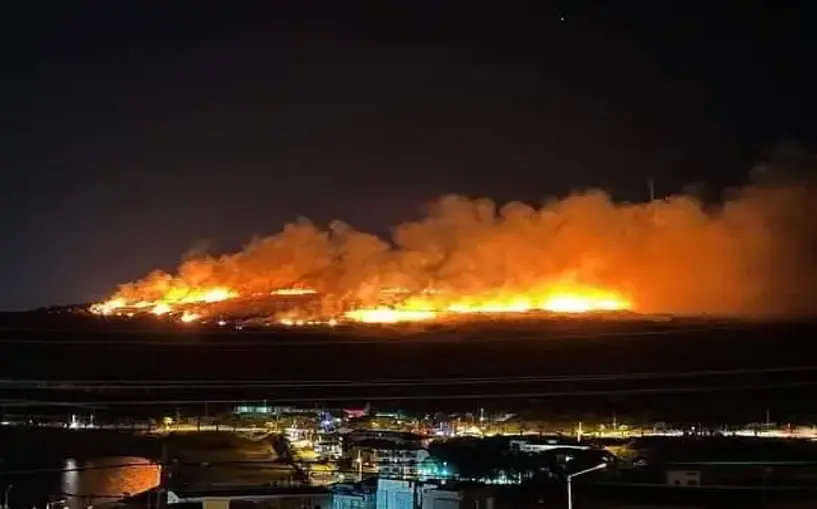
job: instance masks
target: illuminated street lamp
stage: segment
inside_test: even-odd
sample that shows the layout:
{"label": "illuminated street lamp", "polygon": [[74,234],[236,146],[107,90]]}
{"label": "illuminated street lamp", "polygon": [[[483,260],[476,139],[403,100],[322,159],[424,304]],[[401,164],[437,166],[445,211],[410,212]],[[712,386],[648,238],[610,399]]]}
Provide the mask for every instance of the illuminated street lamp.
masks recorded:
{"label": "illuminated street lamp", "polygon": [[567,475],[566,479],[567,493],[567,505],[568,509],[573,509],[572,490],[572,479],[574,478],[594,471],[603,469],[607,467],[607,463],[601,463],[593,467],[571,474]]}
{"label": "illuminated street lamp", "polygon": [[53,500],[46,503],[46,509],[55,509],[56,507],[65,506],[66,504],[66,500],[64,499],[60,499],[56,500]]}
{"label": "illuminated street lamp", "polygon": [[9,491],[14,487],[11,485],[7,485],[4,490],[3,495],[2,505],[2,509],[8,509],[9,507]]}

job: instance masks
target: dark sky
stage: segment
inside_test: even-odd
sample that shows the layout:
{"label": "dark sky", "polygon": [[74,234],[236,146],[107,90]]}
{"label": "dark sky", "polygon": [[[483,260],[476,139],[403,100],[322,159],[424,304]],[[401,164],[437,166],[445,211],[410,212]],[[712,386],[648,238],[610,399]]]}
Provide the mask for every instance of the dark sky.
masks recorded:
{"label": "dark sky", "polygon": [[200,2],[54,2],[60,8],[0,7],[2,54],[0,163],[4,178],[1,192],[0,309],[94,300],[111,292],[117,283],[139,277],[154,267],[172,268],[185,251],[206,241],[213,250],[237,249],[254,234],[271,234],[297,215],[323,222],[338,217],[362,229],[386,234],[390,225],[416,215],[419,205],[441,194],[455,193],[532,201],[578,188],[603,187],[620,199],[644,199],[646,175],[654,176],[659,193],[676,192],[689,183],[705,183],[713,189],[744,182],[751,165],[779,141],[813,144],[817,109],[814,63],[817,46],[814,10],[807,2],[732,2],[729,10],[719,2],[619,2],[501,2],[482,10],[448,9],[443,2],[387,2],[393,9],[364,12],[352,2],[266,2],[266,11],[210,10]]}

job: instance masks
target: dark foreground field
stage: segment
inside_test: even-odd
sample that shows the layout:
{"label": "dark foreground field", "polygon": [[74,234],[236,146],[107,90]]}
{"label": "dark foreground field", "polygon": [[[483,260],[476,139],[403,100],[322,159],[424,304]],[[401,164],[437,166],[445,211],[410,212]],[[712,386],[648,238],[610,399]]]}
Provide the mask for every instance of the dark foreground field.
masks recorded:
{"label": "dark foreground field", "polygon": [[[32,399],[105,402],[115,400],[180,400],[259,400],[282,402],[301,399],[340,403],[373,401],[389,406],[456,407],[533,405],[568,411],[621,409],[668,415],[690,408],[707,417],[744,414],[760,418],[770,406],[779,416],[811,414],[811,396],[817,383],[817,363],[811,354],[817,324],[802,322],[739,322],[707,319],[617,320],[554,319],[545,321],[494,322],[422,329],[407,327],[318,330],[233,330],[195,325],[120,322],[50,317],[13,321],[0,331],[0,378],[22,380],[106,381],[101,387],[72,384],[18,387],[12,381],[3,389],[3,400]],[[134,388],[130,382],[168,381],[151,387]],[[183,387],[173,385],[182,380],[215,382]],[[255,380],[254,387],[229,385]]]}

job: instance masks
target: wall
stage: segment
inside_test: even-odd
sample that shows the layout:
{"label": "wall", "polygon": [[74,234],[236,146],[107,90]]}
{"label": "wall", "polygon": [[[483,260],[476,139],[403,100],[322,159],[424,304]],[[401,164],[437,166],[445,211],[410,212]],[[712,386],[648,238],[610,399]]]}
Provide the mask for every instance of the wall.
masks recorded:
{"label": "wall", "polygon": [[414,505],[415,487],[413,482],[409,481],[379,479],[378,483],[376,509],[414,509]]}

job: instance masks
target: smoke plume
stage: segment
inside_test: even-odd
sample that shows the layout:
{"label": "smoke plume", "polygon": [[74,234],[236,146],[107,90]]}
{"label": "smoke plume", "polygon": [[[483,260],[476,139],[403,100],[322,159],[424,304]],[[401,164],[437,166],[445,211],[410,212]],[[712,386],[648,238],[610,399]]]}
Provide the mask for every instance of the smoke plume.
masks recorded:
{"label": "smoke plume", "polygon": [[171,293],[182,294],[194,288],[227,287],[242,295],[264,294],[283,287],[312,288],[324,297],[324,307],[331,311],[356,303],[373,303],[384,289],[400,287],[417,294],[433,288],[443,302],[457,298],[497,298],[539,291],[553,285],[572,284],[615,289],[632,300],[636,312],[733,315],[787,315],[817,312],[817,265],[813,257],[817,236],[812,220],[817,218],[816,188],[803,178],[768,178],[768,172],[760,171],[761,177],[751,185],[732,192],[718,204],[705,204],[690,195],[671,196],[648,203],[616,203],[603,191],[591,190],[535,206],[516,202],[500,205],[489,200],[447,195],[429,206],[423,219],[396,226],[389,242],[337,221],[322,229],[304,218],[287,225],[276,235],[255,239],[238,253],[219,256],[197,255],[184,261],[175,275],[155,271],[142,280],[121,286],[117,296],[133,301],[158,299]]}

